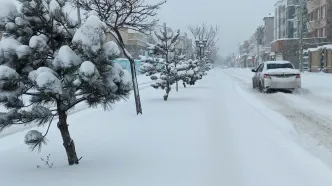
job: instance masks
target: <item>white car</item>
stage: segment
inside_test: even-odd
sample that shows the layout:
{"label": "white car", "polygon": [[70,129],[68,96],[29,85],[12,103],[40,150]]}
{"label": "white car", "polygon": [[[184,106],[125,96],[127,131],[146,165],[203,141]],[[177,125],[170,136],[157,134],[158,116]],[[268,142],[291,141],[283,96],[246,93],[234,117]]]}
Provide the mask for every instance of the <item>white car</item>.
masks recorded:
{"label": "white car", "polygon": [[293,65],[288,61],[268,61],[259,65],[256,69],[252,69],[252,70],[255,74],[253,78],[252,77],[253,89],[258,88],[262,92],[268,92],[269,90],[278,89],[288,90],[292,92],[294,90],[298,88],[301,88],[301,75],[299,70],[295,69]]}

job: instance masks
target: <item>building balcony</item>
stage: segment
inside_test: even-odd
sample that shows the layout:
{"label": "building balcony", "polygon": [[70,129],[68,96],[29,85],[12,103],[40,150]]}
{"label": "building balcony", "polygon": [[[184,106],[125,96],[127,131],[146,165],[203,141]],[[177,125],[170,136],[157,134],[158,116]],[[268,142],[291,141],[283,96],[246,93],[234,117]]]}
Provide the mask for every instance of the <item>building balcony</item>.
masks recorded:
{"label": "building balcony", "polygon": [[321,26],[321,25],[320,21],[314,20],[316,21],[309,21],[307,24],[307,29],[309,33],[315,30],[320,28]]}

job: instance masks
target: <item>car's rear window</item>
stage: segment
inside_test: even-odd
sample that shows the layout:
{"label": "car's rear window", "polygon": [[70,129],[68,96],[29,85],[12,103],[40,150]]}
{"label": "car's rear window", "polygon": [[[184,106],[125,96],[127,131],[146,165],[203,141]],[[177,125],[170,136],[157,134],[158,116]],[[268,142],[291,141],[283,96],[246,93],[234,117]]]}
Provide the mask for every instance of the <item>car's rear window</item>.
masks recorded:
{"label": "car's rear window", "polygon": [[273,63],[271,64],[267,64],[267,69],[274,69],[287,68],[294,69],[293,65],[290,63],[282,63],[284,64],[277,63]]}

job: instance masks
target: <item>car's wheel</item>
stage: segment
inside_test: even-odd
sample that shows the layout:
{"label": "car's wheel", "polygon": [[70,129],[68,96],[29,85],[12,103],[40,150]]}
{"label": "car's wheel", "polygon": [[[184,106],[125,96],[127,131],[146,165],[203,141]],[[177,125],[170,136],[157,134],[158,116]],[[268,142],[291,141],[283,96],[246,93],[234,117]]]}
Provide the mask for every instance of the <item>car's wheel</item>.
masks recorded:
{"label": "car's wheel", "polygon": [[262,92],[266,94],[269,93],[270,93],[270,89],[266,88],[263,88]]}
{"label": "car's wheel", "polygon": [[259,86],[258,87],[260,92],[263,92],[263,87],[261,83],[262,82],[259,82]]}

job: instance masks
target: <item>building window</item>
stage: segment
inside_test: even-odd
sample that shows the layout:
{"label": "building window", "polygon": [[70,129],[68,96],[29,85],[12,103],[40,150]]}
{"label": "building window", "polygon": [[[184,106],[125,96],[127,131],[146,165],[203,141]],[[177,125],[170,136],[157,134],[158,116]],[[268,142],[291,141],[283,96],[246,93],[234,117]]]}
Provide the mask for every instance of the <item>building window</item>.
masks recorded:
{"label": "building window", "polygon": [[326,37],[326,27],[325,27],[323,28],[322,29],[322,37]]}
{"label": "building window", "polygon": [[323,37],[323,32],[324,28],[321,28],[320,31],[320,37]]}
{"label": "building window", "polygon": [[319,18],[319,12],[320,8],[317,8],[314,12],[314,20],[319,20],[320,16]]}
{"label": "building window", "polygon": [[326,15],[326,6],[325,5],[321,7],[321,19],[325,19]]}

